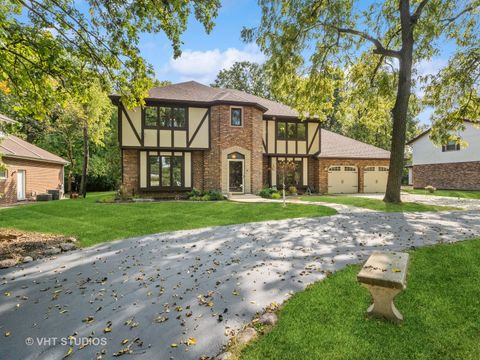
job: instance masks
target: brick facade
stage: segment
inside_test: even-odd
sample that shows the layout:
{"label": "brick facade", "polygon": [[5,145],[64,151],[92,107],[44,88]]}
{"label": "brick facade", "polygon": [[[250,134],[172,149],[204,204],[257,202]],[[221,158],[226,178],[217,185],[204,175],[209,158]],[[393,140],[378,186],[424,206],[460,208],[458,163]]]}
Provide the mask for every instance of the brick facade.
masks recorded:
{"label": "brick facade", "polygon": [[47,192],[47,190],[58,189],[63,186],[63,165],[59,164],[3,157],[2,160],[7,167],[7,179],[0,179],[0,193],[5,194],[0,201],[0,206],[17,202],[17,170],[25,170],[25,194],[27,199],[33,197],[38,194]]}
{"label": "brick facade", "polygon": [[126,188],[129,193],[134,194],[139,194],[139,150],[123,149],[122,152],[122,183]]}
{"label": "brick facade", "polygon": [[368,166],[389,166],[389,160],[385,159],[333,159],[329,158],[327,159],[321,158],[318,162],[318,168],[315,172],[318,178],[318,182],[319,186],[315,187],[316,191],[318,188],[320,193],[328,193],[328,168],[333,165],[348,166],[358,166],[359,185],[358,189],[360,193],[364,192],[364,168]]}
{"label": "brick facade", "polygon": [[465,190],[480,190],[480,161],[475,162],[447,163],[440,164],[413,165],[413,188],[423,188],[430,185],[440,189]]}
{"label": "brick facade", "polygon": [[205,189],[221,189],[222,171],[222,150],[228,149],[232,147],[240,147],[246,150],[250,151],[251,160],[250,169],[245,169],[246,173],[250,173],[249,179],[251,186],[251,192],[256,194],[263,186],[263,178],[262,174],[263,164],[262,130],[263,131],[262,112],[256,108],[247,106],[242,107],[243,111],[243,122],[241,127],[230,126],[230,111],[231,107],[227,105],[219,105],[217,106],[212,106],[210,111],[211,121],[211,149],[204,152],[204,185]]}

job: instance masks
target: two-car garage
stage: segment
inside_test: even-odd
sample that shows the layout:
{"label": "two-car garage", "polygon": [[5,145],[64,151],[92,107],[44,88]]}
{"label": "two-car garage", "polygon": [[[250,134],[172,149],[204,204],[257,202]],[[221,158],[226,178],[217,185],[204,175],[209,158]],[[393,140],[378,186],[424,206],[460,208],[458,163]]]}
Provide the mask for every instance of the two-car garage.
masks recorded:
{"label": "two-car garage", "polygon": [[319,161],[319,179],[318,188],[321,193],[342,193],[346,194],[351,193],[380,193],[385,192],[388,175],[390,152],[369,144],[323,129],[321,131],[321,141],[320,152],[316,157]]}
{"label": "two-car garage", "polygon": [[388,166],[366,166],[362,167],[351,165],[335,165],[328,166],[328,193],[336,194],[337,193],[356,193],[362,190],[362,184],[364,193],[380,193],[385,192],[388,175]]}

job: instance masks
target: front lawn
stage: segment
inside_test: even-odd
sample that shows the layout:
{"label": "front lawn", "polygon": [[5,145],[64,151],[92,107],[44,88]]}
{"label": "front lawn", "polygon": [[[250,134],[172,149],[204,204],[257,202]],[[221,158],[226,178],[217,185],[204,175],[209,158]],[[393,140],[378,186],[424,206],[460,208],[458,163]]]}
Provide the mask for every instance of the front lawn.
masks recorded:
{"label": "front lawn", "polygon": [[433,193],[429,193],[429,192],[423,189],[414,189],[410,187],[406,187],[401,190],[412,194],[429,195],[433,196],[452,197],[458,198],[475,199],[480,199],[480,191],[472,191],[450,190],[437,190]]}
{"label": "front lawn", "polygon": [[433,211],[437,211],[460,210],[457,208],[453,207],[429,205],[425,204],[406,202],[399,204],[387,204],[381,200],[362,197],[335,195],[320,195],[318,196],[304,196],[300,197],[301,200],[315,202],[324,202],[348,205],[379,211],[388,212],[412,212]]}
{"label": "front lawn", "polygon": [[279,312],[279,322],[273,330],[245,349],[241,356],[241,360],[262,359],[313,359],[478,359],[480,352],[480,288],[477,283],[480,276],[480,239],[449,245],[438,245],[411,252],[407,289],[395,301],[405,320],[401,326],[366,317],[366,310],[370,303],[370,293],[355,280],[360,266],[351,266],[293,296]]}
{"label": "front lawn", "polygon": [[213,202],[193,202],[189,201],[144,203],[128,203],[120,204],[96,203],[98,199],[112,196],[107,193],[89,194],[86,199],[65,200],[18,206],[13,208],[0,210],[0,227],[11,228],[32,231],[63,234],[78,237],[81,246],[89,246],[94,244],[117,239],[161,232],[198,228],[212,226],[235,224],[259,221],[291,218],[325,216],[333,215],[337,212],[329,207],[294,204],[290,204],[284,209],[280,203],[236,203],[227,201]]}

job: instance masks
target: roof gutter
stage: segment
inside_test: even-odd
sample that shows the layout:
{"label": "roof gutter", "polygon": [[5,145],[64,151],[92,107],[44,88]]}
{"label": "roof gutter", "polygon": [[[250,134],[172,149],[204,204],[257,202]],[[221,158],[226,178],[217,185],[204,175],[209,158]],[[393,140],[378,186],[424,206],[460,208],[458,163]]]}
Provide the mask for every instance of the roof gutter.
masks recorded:
{"label": "roof gutter", "polygon": [[23,156],[8,154],[0,154],[1,157],[5,158],[9,158],[16,159],[33,161],[51,163],[66,166],[70,164],[70,162],[63,160],[65,161],[59,161],[47,159],[37,158],[33,157]]}

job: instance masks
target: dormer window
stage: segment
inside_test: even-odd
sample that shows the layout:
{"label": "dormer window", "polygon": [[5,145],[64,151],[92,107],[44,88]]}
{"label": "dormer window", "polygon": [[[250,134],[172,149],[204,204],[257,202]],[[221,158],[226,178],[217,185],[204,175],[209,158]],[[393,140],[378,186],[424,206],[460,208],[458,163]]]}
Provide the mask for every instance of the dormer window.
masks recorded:
{"label": "dormer window", "polygon": [[235,126],[240,127],[242,126],[242,108],[238,108],[232,107],[231,110],[231,126]]}
{"label": "dormer window", "polygon": [[460,150],[460,144],[455,141],[449,141],[447,144],[442,146],[442,152],[452,151],[456,151]]}
{"label": "dormer window", "polygon": [[145,128],[152,128],[159,129],[157,128],[170,129],[183,129],[186,127],[187,111],[188,110],[184,107],[156,106],[146,106],[143,111],[144,121]]}

